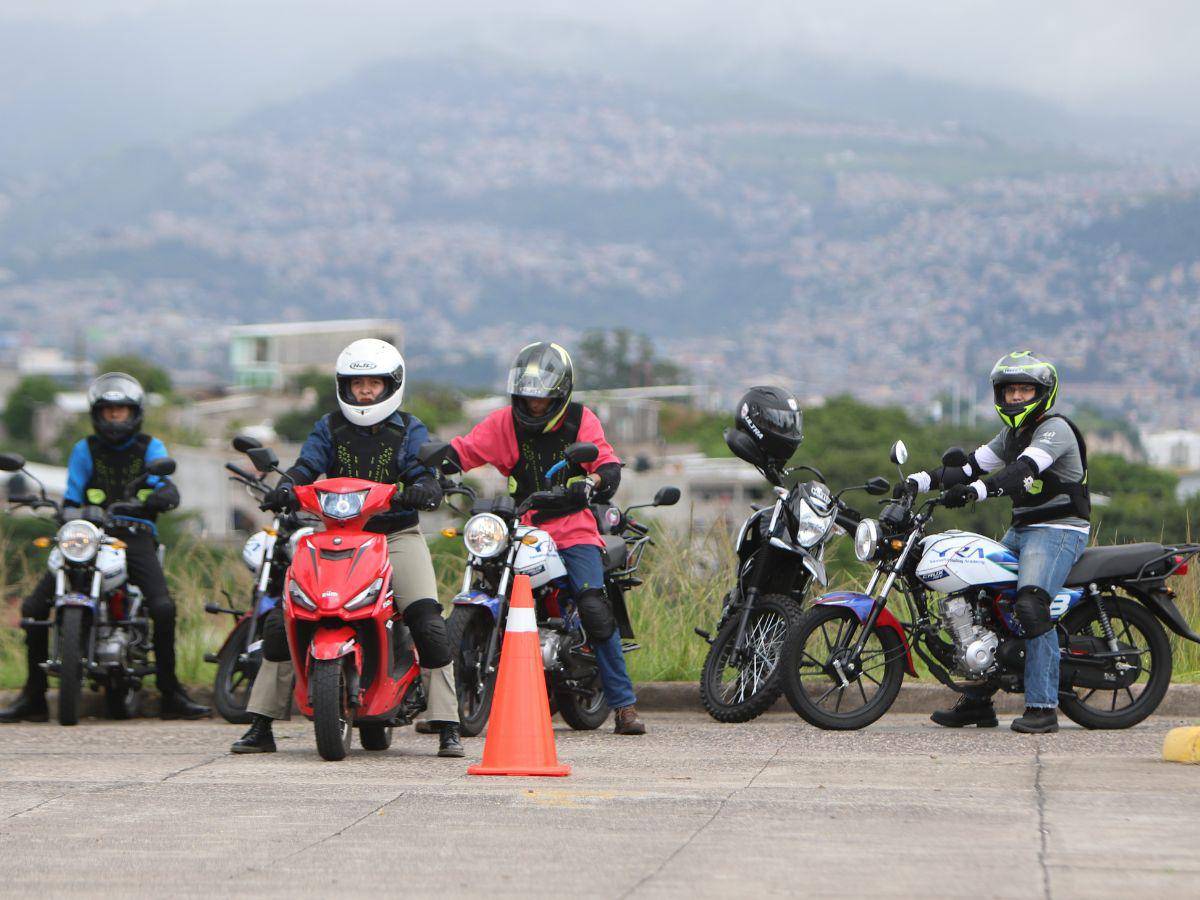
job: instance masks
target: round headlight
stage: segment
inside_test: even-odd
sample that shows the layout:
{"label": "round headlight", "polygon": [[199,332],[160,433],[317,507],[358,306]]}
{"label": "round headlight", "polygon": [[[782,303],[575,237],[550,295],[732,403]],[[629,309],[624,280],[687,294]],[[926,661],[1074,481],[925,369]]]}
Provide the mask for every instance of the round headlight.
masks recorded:
{"label": "round headlight", "polygon": [[867,518],[861,521],[856,529],[854,541],[856,557],[861,561],[868,561],[875,556],[879,541],[879,530],[877,522],[873,519]]}
{"label": "round headlight", "polygon": [[95,525],[83,520],[72,520],[63,525],[57,533],[56,542],[65,559],[73,563],[84,563],[93,559],[97,554],[101,539],[101,532]]}
{"label": "round headlight", "polygon": [[463,530],[463,538],[466,547],[471,554],[480,558],[491,558],[502,552],[507,544],[508,528],[500,517],[491,513],[481,513],[468,520]]}
{"label": "round headlight", "polygon": [[805,501],[800,501],[797,505],[797,540],[802,547],[809,548],[818,543],[828,531],[833,519],[833,515],[821,516]]}

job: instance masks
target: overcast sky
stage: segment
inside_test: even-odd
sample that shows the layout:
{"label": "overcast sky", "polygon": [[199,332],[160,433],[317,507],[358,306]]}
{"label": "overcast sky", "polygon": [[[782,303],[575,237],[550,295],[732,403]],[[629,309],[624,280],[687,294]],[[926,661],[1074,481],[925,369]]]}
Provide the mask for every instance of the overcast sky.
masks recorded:
{"label": "overcast sky", "polygon": [[[474,36],[501,27],[510,42],[522,23],[544,21],[598,25],[703,57],[704,51],[793,51],[866,68],[886,68],[963,83],[1018,90],[1078,114],[1155,117],[1200,134],[1200,2],[1190,0],[830,0],[608,0],[599,4],[574,0],[294,0],[4,0],[0,5],[0,56],[0,105],[19,101],[27,87],[85,82],[101,67],[120,91],[152,81],[193,77],[209,80],[208,93],[162,99],[195,118],[192,127],[210,127],[261,102],[286,98],[346,76],[367,63],[423,46],[429,34]],[[22,49],[28,29],[55,31],[48,50],[27,49],[26,59],[5,50]]]}

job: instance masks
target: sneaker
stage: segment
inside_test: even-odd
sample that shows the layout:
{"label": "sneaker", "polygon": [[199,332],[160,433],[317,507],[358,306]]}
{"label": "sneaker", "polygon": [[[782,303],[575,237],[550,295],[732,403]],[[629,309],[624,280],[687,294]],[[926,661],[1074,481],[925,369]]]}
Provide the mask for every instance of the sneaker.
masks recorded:
{"label": "sneaker", "polygon": [[239,740],[233,743],[230,749],[233,754],[268,753],[276,752],[276,746],[272,729],[272,718],[254,713],[250,728]]}
{"label": "sneaker", "polygon": [[1059,727],[1056,708],[1026,707],[1023,715],[1015,719],[1011,725],[1012,730],[1016,732],[1030,734],[1058,733]]}
{"label": "sneaker", "polygon": [[930,717],[933,722],[943,727],[958,728],[972,725],[982,728],[996,727],[998,723],[991,697],[977,698],[962,694],[951,709],[935,711]]}
{"label": "sneaker", "polygon": [[638,717],[636,707],[631,705],[615,710],[615,719],[614,734],[623,735],[644,735],[646,731],[645,725]]}
{"label": "sneaker", "polygon": [[23,721],[32,722],[47,722],[49,718],[49,710],[44,694],[40,693],[32,695],[23,691],[15,702],[9,706],[0,710],[0,722],[7,723],[15,723]]}
{"label": "sneaker", "polygon": [[160,714],[162,719],[187,719],[191,720],[208,717],[211,713],[209,707],[193,702],[183,688],[179,686],[173,692],[163,694]]}
{"label": "sneaker", "polygon": [[465,751],[460,740],[460,725],[456,723],[446,723],[441,726],[438,757],[461,758],[465,756]]}

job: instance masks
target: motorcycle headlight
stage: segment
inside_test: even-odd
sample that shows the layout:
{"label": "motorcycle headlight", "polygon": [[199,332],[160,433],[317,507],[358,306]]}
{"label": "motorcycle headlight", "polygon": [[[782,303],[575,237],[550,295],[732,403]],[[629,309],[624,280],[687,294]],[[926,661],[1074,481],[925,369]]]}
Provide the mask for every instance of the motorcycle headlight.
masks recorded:
{"label": "motorcycle headlight", "polygon": [[364,490],[355,492],[339,493],[324,491],[318,492],[321,507],[323,514],[331,518],[343,520],[353,518],[360,514],[369,491]]}
{"label": "motorcycle headlight", "polygon": [[315,611],[317,608],[316,604],[310,599],[294,580],[289,583],[289,594],[292,602],[310,611]]}
{"label": "motorcycle headlight", "polygon": [[809,548],[820,542],[827,532],[833,520],[833,515],[820,516],[807,502],[802,501],[798,504],[797,515],[797,540],[802,547]]}
{"label": "motorcycle headlight", "polygon": [[83,520],[72,520],[63,525],[59,530],[56,537],[56,543],[64,558],[73,563],[87,563],[96,556],[101,542],[101,532],[95,525]]}
{"label": "motorcycle headlight", "polygon": [[491,513],[481,513],[468,520],[463,530],[464,545],[472,555],[479,558],[489,558],[500,554],[506,546],[508,537],[508,528],[500,517]]}
{"label": "motorcycle headlight", "polygon": [[344,605],[345,610],[350,611],[361,608],[373,603],[377,598],[381,590],[383,582],[381,578],[377,578],[374,582]]}
{"label": "motorcycle headlight", "polygon": [[866,518],[861,521],[856,529],[854,541],[856,558],[864,562],[871,560],[876,554],[879,543],[879,529],[878,524],[874,519]]}

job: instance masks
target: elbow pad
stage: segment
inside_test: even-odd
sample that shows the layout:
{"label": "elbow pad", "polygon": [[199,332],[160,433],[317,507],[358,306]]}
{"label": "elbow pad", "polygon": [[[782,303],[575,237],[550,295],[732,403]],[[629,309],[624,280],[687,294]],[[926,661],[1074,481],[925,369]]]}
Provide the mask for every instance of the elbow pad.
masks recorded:
{"label": "elbow pad", "polygon": [[1038,472],[1034,463],[1026,457],[1021,457],[995,474],[984,480],[989,496],[1014,496],[1025,491],[1029,482],[1037,476]]}

